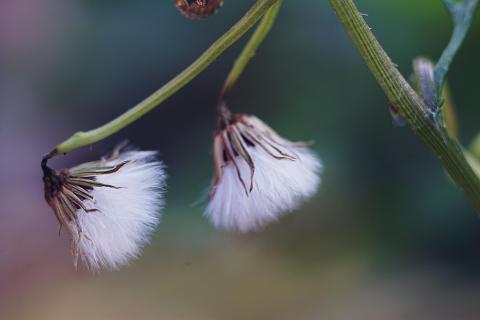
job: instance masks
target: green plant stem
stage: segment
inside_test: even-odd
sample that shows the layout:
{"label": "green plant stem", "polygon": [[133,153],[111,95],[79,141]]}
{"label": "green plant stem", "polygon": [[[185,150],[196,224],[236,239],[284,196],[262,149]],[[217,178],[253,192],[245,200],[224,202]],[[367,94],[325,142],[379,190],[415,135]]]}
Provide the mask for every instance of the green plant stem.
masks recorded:
{"label": "green plant stem", "polygon": [[109,122],[95,129],[83,132],[78,132],[65,141],[58,145],[55,150],[58,153],[66,153],[78,148],[92,144],[106,138],[124,128],[144,115],[153,109],[187,84],[209,66],[213,62],[228,48],[239,39],[274,5],[280,0],[258,0],[244,16],[229,30],[216,41],[195,61],[187,68],[153,94],[123,114]]}
{"label": "green plant stem", "polygon": [[236,60],[224,84],[221,95],[221,100],[223,100],[229,93],[236,83],[250,61],[255,55],[258,48],[264,40],[270,31],[275,21],[281,6],[283,0],[280,0],[270,8],[265,15],[239,56]]}
{"label": "green plant stem", "polygon": [[435,73],[436,86],[439,98],[444,84],[446,75],[454,58],[457,53],[467,34],[470,27],[479,2],[478,0],[463,0],[459,2],[454,0],[443,0],[452,17],[454,23],[454,27],[450,41],[436,64],[434,73]]}
{"label": "green plant stem", "polygon": [[450,138],[444,130],[437,129],[426,112],[427,108],[424,103],[397,69],[373,34],[352,0],[330,0],[331,4],[375,78],[392,104],[398,109],[401,115],[407,122],[411,128],[432,150],[437,156],[452,179],[471,201],[480,214],[480,180],[466,160],[461,147],[456,140]]}

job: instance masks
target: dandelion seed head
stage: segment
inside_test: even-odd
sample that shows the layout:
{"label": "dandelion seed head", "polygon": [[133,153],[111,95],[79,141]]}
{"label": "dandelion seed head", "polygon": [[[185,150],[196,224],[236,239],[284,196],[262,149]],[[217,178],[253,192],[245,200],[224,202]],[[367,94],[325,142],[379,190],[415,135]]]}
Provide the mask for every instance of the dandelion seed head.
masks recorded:
{"label": "dandelion seed head", "polygon": [[72,251],[75,265],[78,258],[82,261],[89,270],[94,271],[105,269],[116,269],[125,265],[140,254],[143,247],[147,244],[152,233],[160,221],[160,213],[164,203],[163,197],[166,177],[163,164],[156,159],[156,153],[148,151],[131,151],[127,152],[115,152],[112,156],[102,160],[83,164],[65,171],[60,174],[52,175],[47,180],[57,181],[59,177],[64,179],[59,188],[57,193],[48,193],[53,188],[46,188],[46,195],[47,201],[52,206],[61,226],[68,230],[71,238]]}
{"label": "dandelion seed head", "polygon": [[321,163],[317,156],[303,143],[294,143],[281,137],[262,121],[254,116],[245,115],[233,116],[235,119],[230,121],[217,132],[214,145],[214,152],[216,175],[205,214],[215,227],[230,231],[246,232],[261,229],[270,223],[275,221],[285,214],[296,209],[307,199],[314,195],[320,183]]}

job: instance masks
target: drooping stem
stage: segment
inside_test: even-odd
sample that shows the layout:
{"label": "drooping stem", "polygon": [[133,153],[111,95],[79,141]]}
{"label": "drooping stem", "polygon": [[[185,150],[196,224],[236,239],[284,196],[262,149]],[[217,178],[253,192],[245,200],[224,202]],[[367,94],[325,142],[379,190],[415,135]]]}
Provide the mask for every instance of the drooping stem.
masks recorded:
{"label": "drooping stem", "polygon": [[250,61],[255,55],[256,51],[268,34],[274,24],[283,0],[280,0],[271,7],[262,19],[255,31],[236,60],[224,84],[221,94],[220,100],[224,100],[236,83]]}
{"label": "drooping stem", "polygon": [[76,133],[68,139],[57,146],[55,150],[59,153],[66,153],[78,148],[92,144],[106,138],[124,128],[144,115],[153,109],[187,84],[204,70],[224,52],[228,48],[245,34],[278,0],[258,0],[244,16],[229,30],[216,41],[195,61],[191,65],[162,87],[137,105],[118,117],[107,123],[95,129],[88,131]]}
{"label": "drooping stem", "polygon": [[480,212],[480,180],[466,160],[461,147],[456,140],[450,138],[446,132],[437,128],[426,112],[427,108],[422,100],[396,68],[387,54],[377,40],[368,26],[352,0],[329,0],[332,6],[377,81],[390,101],[399,111],[402,117],[406,120],[410,127],[437,156],[452,179],[471,201],[475,208]]}

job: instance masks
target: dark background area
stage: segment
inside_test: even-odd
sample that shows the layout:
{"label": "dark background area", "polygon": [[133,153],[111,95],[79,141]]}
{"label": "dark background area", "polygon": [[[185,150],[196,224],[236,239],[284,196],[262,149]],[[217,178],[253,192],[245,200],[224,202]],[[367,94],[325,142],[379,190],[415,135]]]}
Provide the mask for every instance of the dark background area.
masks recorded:
{"label": "dark background area", "polygon": [[[142,149],[158,149],[169,170],[169,190],[162,223],[142,258],[121,271],[94,275],[72,268],[66,236],[58,237],[57,222],[43,199],[40,164],[42,155],[77,131],[95,128],[132,107],[186,67],[248,9],[254,1],[227,0],[216,16],[203,21],[189,21],[180,15],[169,0],[136,0],[1,0],[0,13],[0,319],[288,319],[477,319],[480,315],[480,223],[473,209],[445,175],[436,157],[406,128],[393,127],[387,101],[326,1],[286,1],[274,29],[253,60],[229,100],[233,111],[254,113],[291,140],[315,140],[314,147],[326,167],[318,195],[298,211],[260,233],[241,235],[215,231],[202,216],[202,206],[195,205],[208,188],[212,174],[211,147],[217,96],[232,63],[246,39],[233,46],[205,72],[151,113],[109,139],[59,158],[52,163],[59,168],[95,159],[107,153],[116,143],[126,138]],[[357,4],[377,36],[405,76],[411,75],[411,61],[420,54],[436,60],[450,37],[451,22],[440,0],[373,1],[357,0]],[[468,144],[479,128],[478,92],[480,20],[478,16],[448,76],[457,109],[463,143]]]}

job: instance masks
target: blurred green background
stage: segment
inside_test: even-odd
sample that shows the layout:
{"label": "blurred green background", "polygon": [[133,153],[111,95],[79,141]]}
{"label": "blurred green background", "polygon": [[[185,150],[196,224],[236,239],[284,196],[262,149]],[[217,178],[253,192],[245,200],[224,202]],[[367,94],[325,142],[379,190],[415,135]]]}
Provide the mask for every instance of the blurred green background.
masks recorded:
{"label": "blurred green background", "polygon": [[[208,188],[212,173],[211,146],[217,96],[228,70],[244,42],[238,43],[183,90],[142,119],[107,140],[53,161],[58,168],[94,159],[108,152],[115,143],[126,138],[142,149],[158,149],[169,170],[168,205],[158,232],[140,260],[118,272],[93,275],[72,268],[66,236],[58,237],[56,219],[43,200],[40,163],[41,156],[76,131],[94,128],[122,113],[161,86],[190,63],[245,12],[254,1],[227,0],[216,16],[201,22],[183,19],[169,0],[1,0],[0,11],[0,319],[330,319],[478,319],[480,315],[480,222],[471,207],[445,176],[437,160],[408,129],[393,126],[385,98],[326,1],[286,1],[276,25],[230,97],[230,105],[234,111],[255,113],[286,137],[295,140],[313,140],[326,168],[319,194],[297,212],[257,234],[239,235],[215,231],[202,216],[202,206],[195,205]],[[450,37],[451,22],[440,0],[357,1],[360,10],[369,15],[366,19],[404,75],[410,75],[412,59],[422,54],[436,60]],[[476,19],[473,28],[453,65],[449,79],[457,109],[463,142],[467,144],[479,128],[478,92],[480,19]]]}

